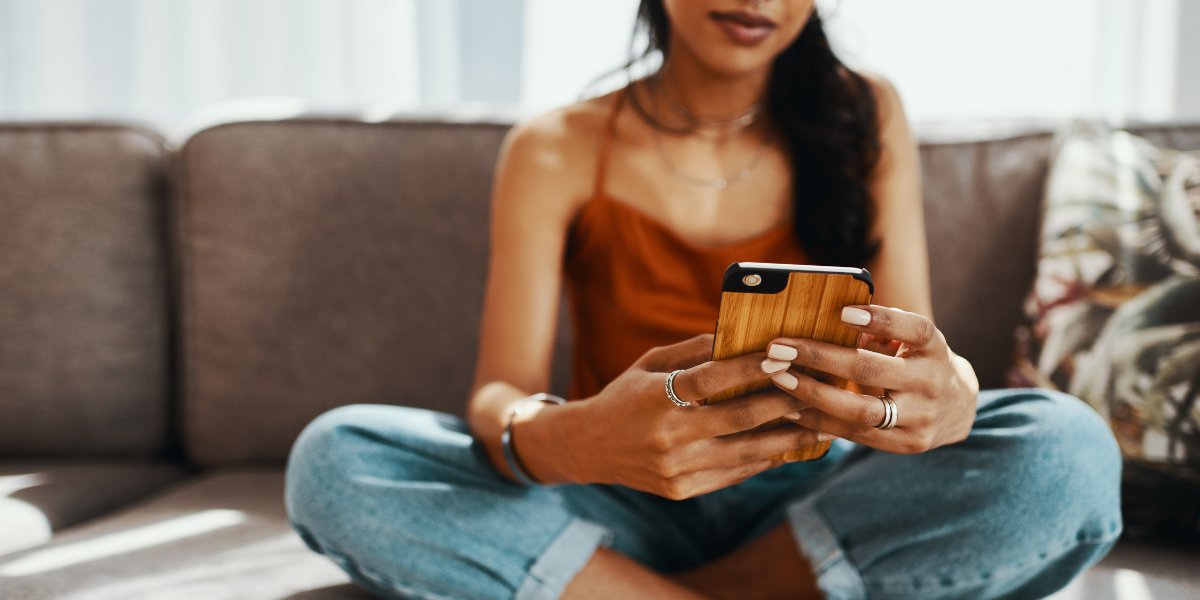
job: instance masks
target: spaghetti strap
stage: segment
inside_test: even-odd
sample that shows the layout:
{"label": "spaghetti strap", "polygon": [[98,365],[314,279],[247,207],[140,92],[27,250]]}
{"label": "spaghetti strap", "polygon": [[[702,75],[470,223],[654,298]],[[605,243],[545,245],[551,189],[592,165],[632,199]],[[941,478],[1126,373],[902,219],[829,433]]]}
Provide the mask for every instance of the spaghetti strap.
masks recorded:
{"label": "spaghetti strap", "polygon": [[605,185],[613,140],[616,132],[616,121],[629,88],[626,88],[619,93],[615,100],[605,128],[596,175],[593,198],[600,198],[604,193]]}

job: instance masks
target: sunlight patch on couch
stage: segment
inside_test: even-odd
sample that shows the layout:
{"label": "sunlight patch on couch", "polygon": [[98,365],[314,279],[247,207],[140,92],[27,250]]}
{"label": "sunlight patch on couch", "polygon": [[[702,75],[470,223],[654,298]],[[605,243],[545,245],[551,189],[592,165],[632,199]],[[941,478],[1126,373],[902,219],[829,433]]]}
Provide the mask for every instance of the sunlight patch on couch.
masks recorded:
{"label": "sunlight patch on couch", "polygon": [[113,533],[82,541],[49,548],[31,553],[0,567],[0,576],[14,577],[35,574],[163,544],[203,534],[242,523],[247,519],[242,511],[214,509],[184,516],[153,524]]}

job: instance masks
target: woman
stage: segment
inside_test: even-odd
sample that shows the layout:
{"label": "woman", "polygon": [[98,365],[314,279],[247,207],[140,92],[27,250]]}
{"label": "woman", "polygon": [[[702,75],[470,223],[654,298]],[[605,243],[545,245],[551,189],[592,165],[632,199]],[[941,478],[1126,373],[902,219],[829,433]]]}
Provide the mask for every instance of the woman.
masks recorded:
{"label": "woman", "polygon": [[[1032,391],[980,392],[970,364],[952,352],[932,322],[916,153],[897,94],[887,82],[853,73],[832,54],[811,0],[643,0],[638,20],[664,61],[659,71],[625,89],[553,112],[513,129],[500,160],[494,191],[491,265],[469,427],[451,416],[399,407],[345,407],[317,419],[298,440],[289,465],[288,505],[295,526],[311,547],[333,558],[359,583],[384,596],[404,598],[1034,598],[1055,591],[1104,554],[1120,532],[1117,450],[1101,420],[1073,397]],[[733,261],[862,265],[875,274],[877,305],[846,308],[842,319],[869,340],[860,351],[797,339],[777,339],[766,353],[708,363],[723,269]],[[558,404],[529,396],[548,388],[558,294],[567,285],[576,336],[572,403]],[[744,383],[772,377],[776,390],[707,406],[676,406],[665,393],[667,374],[677,371],[672,391],[687,404]],[[836,436],[831,454],[819,461],[784,464],[769,457]],[[868,393],[841,390],[802,375],[805,365],[843,376]],[[886,405],[875,394],[890,395],[899,411],[895,428],[883,430]],[[798,426],[755,429],[782,416]]]}

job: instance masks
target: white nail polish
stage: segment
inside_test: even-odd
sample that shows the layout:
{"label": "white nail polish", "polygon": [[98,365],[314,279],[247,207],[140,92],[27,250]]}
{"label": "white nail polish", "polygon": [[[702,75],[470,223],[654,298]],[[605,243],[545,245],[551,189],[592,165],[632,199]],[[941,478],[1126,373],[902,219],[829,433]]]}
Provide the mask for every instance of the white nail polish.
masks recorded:
{"label": "white nail polish", "polygon": [[798,355],[797,349],[778,344],[772,344],[768,349],[768,357],[778,360],[787,361],[794,360]]}
{"label": "white nail polish", "polygon": [[844,307],[842,313],[842,320],[846,323],[859,326],[864,326],[869,324],[871,320],[871,315],[868,311],[852,307]]}
{"label": "white nail polish", "polygon": [[777,374],[771,378],[776,384],[785,389],[790,390],[796,389],[798,382],[795,376],[785,371]]}
{"label": "white nail polish", "polygon": [[761,364],[762,369],[765,373],[772,374],[787,369],[791,363],[784,361],[769,359],[765,359]]}
{"label": "white nail polish", "polygon": [[824,432],[819,432],[817,435],[817,439],[819,442],[823,442],[835,439],[837,436]]}
{"label": "white nail polish", "polygon": [[801,419],[802,415],[800,411],[796,411],[783,416],[784,418],[795,421],[799,421]]}

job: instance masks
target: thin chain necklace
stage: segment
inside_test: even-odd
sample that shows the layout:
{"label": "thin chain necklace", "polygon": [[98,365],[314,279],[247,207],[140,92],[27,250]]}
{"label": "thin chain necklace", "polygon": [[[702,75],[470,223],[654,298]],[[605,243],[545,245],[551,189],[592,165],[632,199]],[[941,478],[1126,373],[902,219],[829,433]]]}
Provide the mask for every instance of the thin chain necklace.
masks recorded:
{"label": "thin chain necklace", "polygon": [[765,153],[767,146],[767,141],[765,137],[759,148],[744,166],[734,174],[713,179],[694,176],[678,168],[670,159],[662,142],[662,136],[656,128],[653,133],[658,151],[664,163],[678,179],[691,184],[709,188],[722,189],[745,180],[751,175]]}

